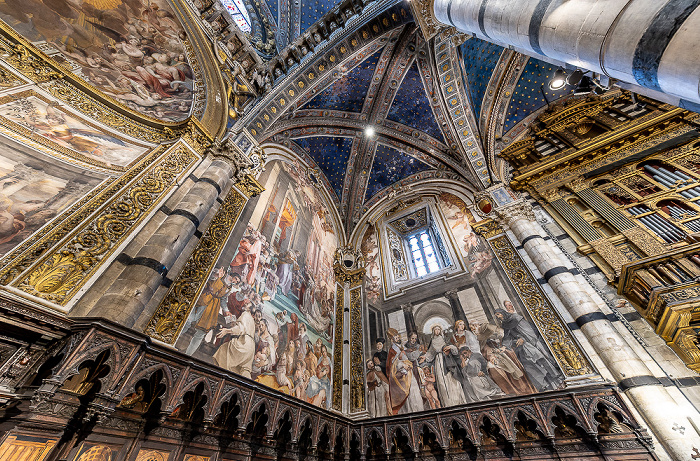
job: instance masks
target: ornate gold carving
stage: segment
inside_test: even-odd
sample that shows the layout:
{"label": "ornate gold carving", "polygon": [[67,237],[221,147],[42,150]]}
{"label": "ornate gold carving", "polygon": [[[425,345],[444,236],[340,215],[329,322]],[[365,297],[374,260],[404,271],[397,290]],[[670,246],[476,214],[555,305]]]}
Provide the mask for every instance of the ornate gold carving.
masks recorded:
{"label": "ornate gold carving", "polygon": [[235,190],[231,189],[200,240],[182,269],[146,326],[145,333],[154,338],[172,345],[177,338],[189,314],[205,285],[208,277],[234,228],[240,214],[246,202],[245,197]]}
{"label": "ornate gold carving", "polygon": [[365,379],[363,363],[363,345],[362,308],[362,288],[358,287],[350,291],[350,329],[351,333],[350,344],[350,379],[351,401],[351,412],[357,412],[366,410],[365,401]]}
{"label": "ornate gold carving", "polygon": [[648,256],[654,256],[663,254],[667,251],[666,247],[646,231],[638,227],[633,228],[622,231],[623,235],[638,248]]}
{"label": "ornate gold carving", "polygon": [[0,55],[2,59],[22,74],[29,78],[34,82],[39,83],[62,78],[65,74],[55,66],[49,65],[48,60],[43,59],[39,53],[33,48],[20,43],[12,43],[3,37],[0,41]]}
{"label": "ornate gold carving", "polygon": [[679,355],[690,369],[700,373],[700,348],[698,344],[698,335],[694,329],[686,329],[679,332],[675,340],[671,345],[672,347]]}
{"label": "ornate gold carving", "polygon": [[340,247],[335,250],[333,268],[336,282],[342,285],[348,282],[351,288],[361,285],[364,280],[365,273],[366,273],[364,256],[360,250],[349,247]]}
{"label": "ornate gold carving", "polygon": [[343,336],[344,314],[344,285],[336,283],[336,299],[335,320],[333,358],[334,363],[333,368],[333,386],[332,405],[334,410],[338,411],[342,411],[342,392],[343,370]]}
{"label": "ornate gold carving", "polygon": [[555,189],[551,189],[544,191],[540,192],[540,195],[548,202],[550,202],[563,198],[563,196],[561,192],[558,188],[553,188]]}
{"label": "ornate gold carving", "polygon": [[13,285],[30,294],[63,305],[77,292],[100,265],[158,203],[160,198],[175,187],[179,178],[197,160],[197,156],[183,146],[179,145],[171,150],[149,170],[142,175],[120,194],[107,200],[98,213],[74,230],[72,237],[37,261],[29,271]]}
{"label": "ornate gold carving", "polygon": [[26,82],[10,71],[1,66],[0,67],[0,87],[9,88],[21,85]]}
{"label": "ornate gold carving", "polygon": [[237,184],[236,182],[236,187],[249,198],[251,198],[260,195],[264,191],[264,187],[251,175],[245,175]]}
{"label": "ornate gold carving", "polygon": [[366,270],[363,268],[361,268],[349,271],[344,268],[341,264],[335,263],[334,266],[335,281],[341,284],[343,284],[349,281],[350,287],[355,287],[359,285],[363,282]]}
{"label": "ornate gold carving", "polygon": [[581,177],[574,179],[567,184],[567,186],[570,190],[574,192],[578,192],[582,190],[590,188],[590,181],[587,180]]}
{"label": "ornate gold carving", "polygon": [[619,275],[623,265],[629,263],[629,260],[613,243],[606,239],[598,239],[589,243],[593,248],[613,269],[617,275]]}
{"label": "ornate gold carving", "polygon": [[567,376],[579,376],[593,373],[593,369],[572,338],[570,333],[545,296],[537,282],[531,275],[507,237],[505,235],[489,240],[489,242],[510,280],[523,301],[532,319],[546,341],[550,346],[554,356]]}
{"label": "ornate gold carving", "polygon": [[487,239],[501,234],[505,232],[499,223],[492,219],[488,219],[478,223],[473,226],[473,230],[478,234]]}

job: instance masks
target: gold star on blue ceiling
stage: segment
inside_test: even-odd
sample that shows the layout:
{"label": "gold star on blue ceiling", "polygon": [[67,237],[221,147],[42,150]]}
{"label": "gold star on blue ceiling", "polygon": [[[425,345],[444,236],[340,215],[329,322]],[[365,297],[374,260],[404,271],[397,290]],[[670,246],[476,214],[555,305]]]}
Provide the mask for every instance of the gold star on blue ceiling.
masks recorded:
{"label": "gold star on blue ceiling", "polygon": [[341,199],[343,186],[348,160],[352,146],[352,139],[343,137],[319,136],[300,138],[294,140],[300,147],[307,151],[310,157],[314,160],[328,180],[339,200]]}
{"label": "gold star on blue ceiling", "polygon": [[378,192],[396,182],[416,173],[430,169],[430,166],[418,160],[391,147],[379,144],[377,147],[370,176],[368,181],[365,199],[367,201]]}

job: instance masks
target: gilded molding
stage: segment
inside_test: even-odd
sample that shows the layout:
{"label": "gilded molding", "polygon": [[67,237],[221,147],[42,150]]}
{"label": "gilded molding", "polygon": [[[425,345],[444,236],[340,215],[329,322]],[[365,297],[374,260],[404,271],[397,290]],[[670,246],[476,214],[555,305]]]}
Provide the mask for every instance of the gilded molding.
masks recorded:
{"label": "gilded molding", "polygon": [[653,236],[650,233],[639,227],[636,227],[622,231],[623,235],[638,248],[648,256],[655,256],[663,254],[667,251],[667,248]]}
{"label": "gilded molding", "polygon": [[350,344],[350,370],[351,412],[354,413],[366,410],[365,399],[365,379],[363,363],[363,338],[362,315],[362,287],[360,286],[350,290],[350,329],[351,333]]}
{"label": "gilded molding", "polygon": [[511,282],[520,296],[530,315],[566,376],[580,376],[594,373],[594,370],[573,339],[569,331],[547,299],[538,283],[532,276],[506,236],[502,235],[488,241]]}
{"label": "gilded molding", "polygon": [[24,292],[64,306],[77,292],[97,269],[143,220],[169,191],[176,187],[183,174],[198,160],[197,156],[183,145],[178,145],[167,152],[163,157],[119,194],[108,199],[96,214],[75,229],[72,237],[35,262],[30,269],[12,284]]}
{"label": "gilded molding", "polygon": [[251,175],[246,175],[240,180],[236,183],[236,187],[245,195],[249,198],[252,198],[259,195],[264,191],[264,187]]}
{"label": "gilded molding", "polygon": [[333,387],[332,398],[332,408],[338,412],[342,412],[342,392],[343,370],[343,335],[344,313],[344,288],[343,284],[336,283],[336,300],[333,356],[333,379],[332,383]]}
{"label": "gilded molding", "polygon": [[441,29],[448,27],[440,22],[435,18],[433,11],[434,0],[415,0],[409,3],[412,11],[413,17],[417,19],[419,25],[422,33],[426,41],[430,41],[433,37],[439,33]]}
{"label": "gilded molding", "polygon": [[246,202],[246,198],[234,188],[227,195],[206,231],[199,241],[197,245],[146,326],[144,332],[152,338],[171,344],[175,342],[190,312],[199,296],[206,285],[207,279],[236,224]]}
{"label": "gilded molding", "polygon": [[549,189],[538,193],[548,202],[552,202],[559,199],[562,199],[564,196],[558,188],[552,188],[554,189]]}
{"label": "gilded molding", "polygon": [[492,219],[488,219],[478,223],[473,226],[473,230],[478,234],[487,239],[491,238],[504,233],[505,231],[498,222]]}
{"label": "gilded molding", "polygon": [[566,187],[575,193],[585,189],[590,189],[591,184],[590,181],[580,177],[574,179],[567,183]]}
{"label": "gilded molding", "polygon": [[630,260],[611,242],[607,239],[604,238],[589,242],[593,248],[613,269],[618,276],[621,272],[622,266],[630,262]]}
{"label": "gilded molding", "polygon": [[7,285],[30,267],[35,261],[43,256],[55,245],[84,223],[89,216],[103,208],[110,199],[147,171],[158,157],[162,156],[168,146],[160,146],[148,154],[137,164],[117,179],[110,179],[100,187],[94,189],[82,199],[74,204],[55,221],[52,226],[45,226],[4,256],[0,262],[0,285]]}

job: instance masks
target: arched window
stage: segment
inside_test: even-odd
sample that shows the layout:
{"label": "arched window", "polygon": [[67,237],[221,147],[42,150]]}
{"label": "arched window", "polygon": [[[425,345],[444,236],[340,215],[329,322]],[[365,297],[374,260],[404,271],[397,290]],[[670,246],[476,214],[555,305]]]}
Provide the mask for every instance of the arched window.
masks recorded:
{"label": "arched window", "polygon": [[219,0],[226,9],[238,27],[245,33],[250,33],[252,29],[251,24],[251,20],[243,0]]}

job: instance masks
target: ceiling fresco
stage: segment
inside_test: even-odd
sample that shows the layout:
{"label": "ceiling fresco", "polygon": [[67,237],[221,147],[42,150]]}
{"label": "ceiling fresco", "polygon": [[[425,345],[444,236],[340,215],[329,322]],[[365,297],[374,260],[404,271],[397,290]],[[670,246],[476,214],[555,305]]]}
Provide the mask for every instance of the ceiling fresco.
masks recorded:
{"label": "ceiling fresco", "polygon": [[502,53],[503,47],[475,38],[466,41],[460,46],[460,50],[464,67],[464,74],[467,81],[473,110],[477,119],[480,115],[481,105],[490,79]]}
{"label": "ceiling fresco", "polygon": [[444,143],[444,137],[436,121],[418,70],[417,64],[415,62],[409,69],[396,95],[393,103],[387,115],[387,119],[395,121],[424,132],[436,139]]}
{"label": "ceiling fresco", "polygon": [[352,138],[338,137],[317,136],[317,137],[298,138],[294,140],[315,162],[328,180],[339,201],[342,195],[343,184],[345,177],[347,165],[353,143]]}
{"label": "ceiling fresco", "polygon": [[193,98],[193,77],[185,46],[181,39],[186,34],[166,0],[113,0],[95,1],[91,0],[55,1],[29,0],[7,0],[0,3],[0,18],[31,42],[47,42],[50,46],[41,48],[58,63],[77,70],[77,74],[108,95],[136,111],[161,120],[178,121],[189,116]]}
{"label": "ceiling fresco", "polygon": [[349,112],[361,112],[374,72],[383,50],[380,49],[358,65],[350,70],[330,86],[314,97],[300,109],[325,109]]}
{"label": "ceiling fresco", "polygon": [[365,199],[368,200],[378,192],[407,177],[426,170],[430,168],[430,166],[410,156],[403,153],[396,149],[381,144],[377,146],[372,167],[367,186]]}

